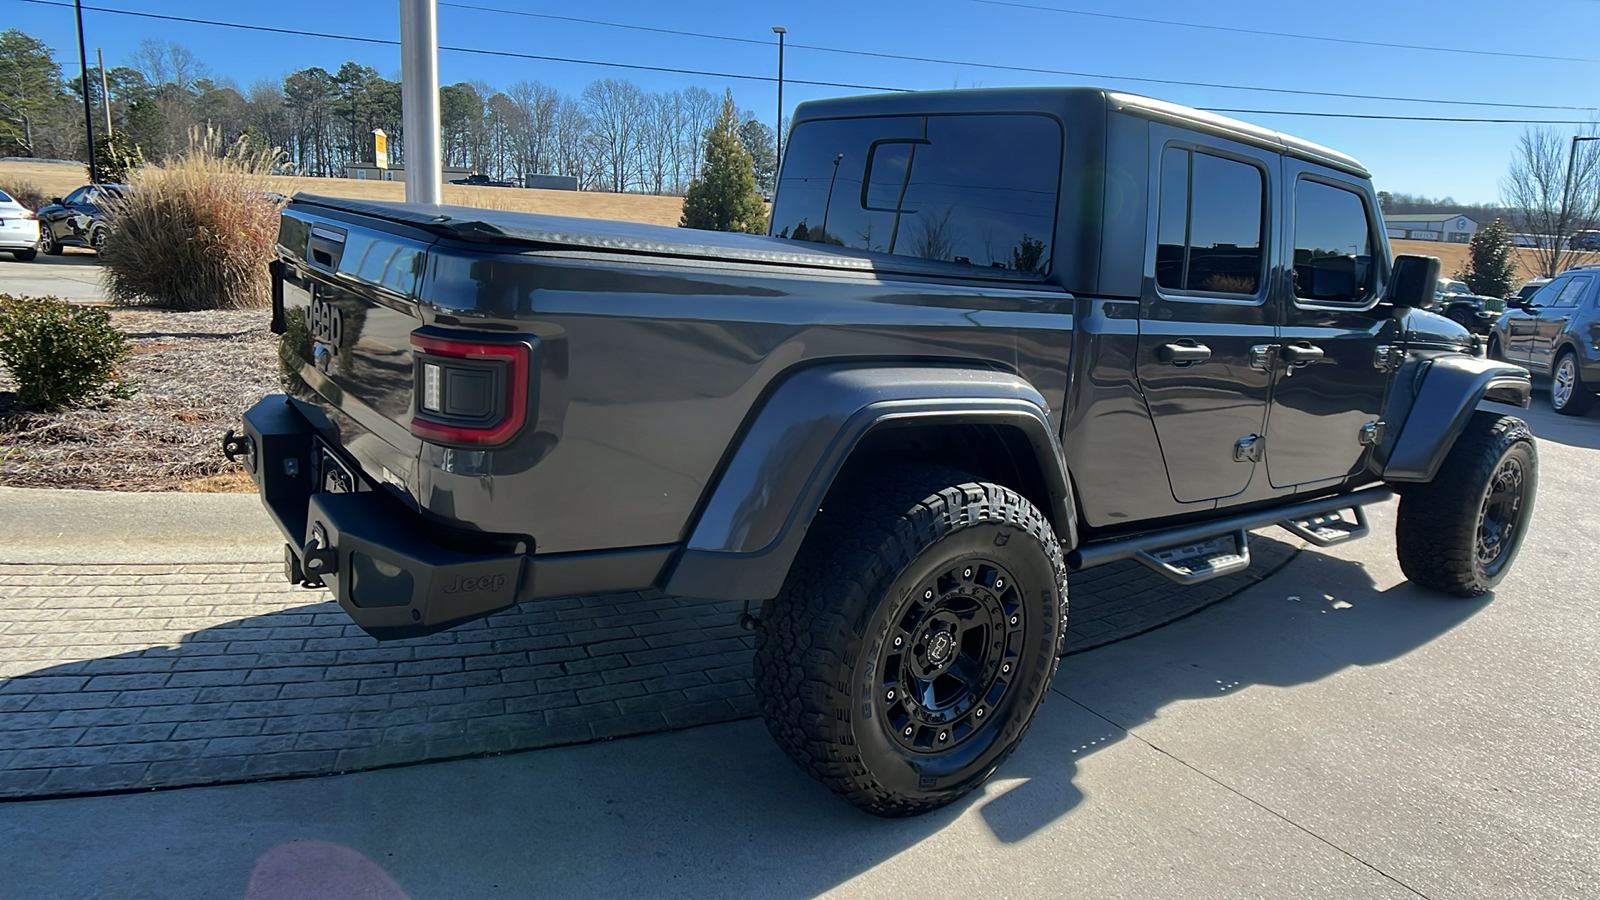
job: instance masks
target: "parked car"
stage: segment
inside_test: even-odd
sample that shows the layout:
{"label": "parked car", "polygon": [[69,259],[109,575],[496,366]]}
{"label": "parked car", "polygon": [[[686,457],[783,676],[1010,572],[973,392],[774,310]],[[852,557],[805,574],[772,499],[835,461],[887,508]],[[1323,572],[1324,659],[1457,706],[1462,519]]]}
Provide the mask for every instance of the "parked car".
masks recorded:
{"label": "parked car", "polygon": [[1579,266],[1546,283],[1525,300],[1519,300],[1492,327],[1487,350],[1490,357],[1522,365],[1534,373],[1550,375],[1550,404],[1559,414],[1581,415],[1593,407],[1600,387],[1600,299],[1600,267]]}
{"label": "parked car", "polygon": [[1453,320],[1473,333],[1486,334],[1507,307],[1504,299],[1475,294],[1464,281],[1450,279],[1441,279],[1432,305],[1427,308]]}
{"label": "parked car", "polygon": [[451,184],[474,186],[505,187],[520,187],[516,182],[490,179],[486,174],[474,173],[463,178],[452,180]]}
{"label": "parked car", "polygon": [[46,254],[58,256],[66,246],[85,246],[99,252],[110,230],[104,203],[126,196],[130,187],[118,184],[92,184],[77,189],[64,198],[54,198],[51,203],[38,211],[40,234],[40,249]]}
{"label": "parked car", "polygon": [[1518,291],[1516,296],[1512,299],[1519,303],[1528,299],[1541,288],[1550,283],[1553,279],[1540,277],[1528,280]]}
{"label": "parked car", "polygon": [[1391,257],[1370,175],[1354,158],[1264,128],[1146,98],[1080,87],[887,94],[804,103],[795,111],[767,236],[497,211],[298,196],[281,214],[271,315],[290,392],[263,397],[223,448],[248,471],[285,539],[285,578],[327,589],[355,624],[381,640],[427,635],[527,602],[644,588],[746,605],[739,622],[755,631],[754,680],[769,733],[803,770],[858,807],[883,816],[916,815],[952,802],[985,782],[1015,749],[1049,691],[1066,628],[1068,573],[1130,559],[1179,584],[1196,584],[1250,567],[1249,529],[1275,524],[1320,547],[1367,535],[1363,506],[1400,496],[1395,542],[1401,570],[1418,586],[1462,597],[1482,596],[1507,575],[1532,515],[1538,458],[1530,430],[1515,414],[1532,389],[1524,368],[1480,359],[1466,329],[1429,311],[1441,263],[1425,256]]}
{"label": "parked car", "polygon": [[37,256],[40,230],[36,214],[4,192],[0,190],[0,251],[9,251],[17,261],[31,261]]}

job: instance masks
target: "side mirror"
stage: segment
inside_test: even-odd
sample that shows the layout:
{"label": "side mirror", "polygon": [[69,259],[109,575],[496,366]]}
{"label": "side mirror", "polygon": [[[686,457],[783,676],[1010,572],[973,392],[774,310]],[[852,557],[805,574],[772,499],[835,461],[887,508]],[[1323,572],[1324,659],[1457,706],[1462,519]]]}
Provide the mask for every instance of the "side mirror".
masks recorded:
{"label": "side mirror", "polygon": [[63,198],[59,197],[55,197],[50,200],[51,205],[62,205],[64,202]]}
{"label": "side mirror", "polygon": [[1398,255],[1395,260],[1388,287],[1387,299],[1396,307],[1422,308],[1432,301],[1437,290],[1442,264],[1440,259],[1432,256],[1410,255]]}

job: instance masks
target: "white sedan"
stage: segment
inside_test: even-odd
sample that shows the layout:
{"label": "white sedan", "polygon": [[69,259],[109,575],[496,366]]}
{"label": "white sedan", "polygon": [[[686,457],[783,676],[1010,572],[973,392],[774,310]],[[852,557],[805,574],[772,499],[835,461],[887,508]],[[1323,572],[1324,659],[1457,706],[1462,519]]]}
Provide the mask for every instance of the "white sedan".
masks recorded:
{"label": "white sedan", "polygon": [[34,212],[28,209],[4,192],[0,190],[0,251],[10,251],[18,261],[29,261],[36,258],[40,233],[38,220]]}

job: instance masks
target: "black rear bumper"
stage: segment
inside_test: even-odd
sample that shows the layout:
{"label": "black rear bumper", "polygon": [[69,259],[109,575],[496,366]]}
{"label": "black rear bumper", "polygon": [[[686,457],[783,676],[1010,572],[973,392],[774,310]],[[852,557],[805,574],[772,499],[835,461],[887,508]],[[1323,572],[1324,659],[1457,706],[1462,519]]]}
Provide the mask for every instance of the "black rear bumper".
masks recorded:
{"label": "black rear bumper", "polygon": [[482,554],[457,551],[434,544],[423,517],[349,467],[357,482],[350,493],[323,493],[322,455],[325,451],[312,426],[284,395],[268,395],[244,415],[245,436],[230,441],[229,454],[247,467],[269,513],[287,539],[285,566],[291,580],[315,586],[326,585],[354,623],[379,640],[422,636],[450,628],[513,605],[523,592],[525,577],[530,577],[531,559],[527,554]]}

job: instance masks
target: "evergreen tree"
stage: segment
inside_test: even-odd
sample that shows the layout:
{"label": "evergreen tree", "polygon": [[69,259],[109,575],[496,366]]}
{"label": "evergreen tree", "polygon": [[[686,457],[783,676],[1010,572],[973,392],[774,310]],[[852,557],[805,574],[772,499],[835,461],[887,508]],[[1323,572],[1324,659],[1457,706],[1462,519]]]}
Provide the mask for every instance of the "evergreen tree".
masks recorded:
{"label": "evergreen tree", "polygon": [[730,91],[726,94],[719,117],[705,136],[705,162],[701,174],[690,186],[685,198],[680,227],[764,234],[767,229],[767,216],[764,202],[757,191],[752,158],[740,138],[737,111]]}
{"label": "evergreen tree", "polygon": [[1514,256],[1514,244],[1504,220],[1496,219],[1475,233],[1470,243],[1468,261],[1455,277],[1466,282],[1474,293],[1485,296],[1509,297],[1514,289],[1517,276],[1517,266]]}

